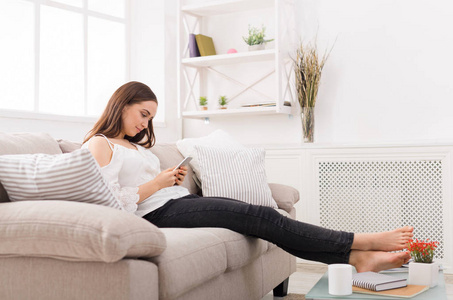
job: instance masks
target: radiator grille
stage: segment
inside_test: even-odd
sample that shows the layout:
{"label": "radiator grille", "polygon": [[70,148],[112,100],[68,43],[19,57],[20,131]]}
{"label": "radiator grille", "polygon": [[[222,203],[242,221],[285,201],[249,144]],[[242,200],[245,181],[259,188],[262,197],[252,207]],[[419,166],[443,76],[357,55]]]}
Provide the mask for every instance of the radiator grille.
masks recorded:
{"label": "radiator grille", "polygon": [[441,260],[444,256],[444,221],[442,183],[442,160],[420,160],[418,161],[331,161],[319,162],[318,168],[319,178],[320,224],[325,227],[340,230],[356,232],[374,232],[388,230],[407,225],[415,226],[415,238],[439,241],[440,245],[436,251],[436,258]]}

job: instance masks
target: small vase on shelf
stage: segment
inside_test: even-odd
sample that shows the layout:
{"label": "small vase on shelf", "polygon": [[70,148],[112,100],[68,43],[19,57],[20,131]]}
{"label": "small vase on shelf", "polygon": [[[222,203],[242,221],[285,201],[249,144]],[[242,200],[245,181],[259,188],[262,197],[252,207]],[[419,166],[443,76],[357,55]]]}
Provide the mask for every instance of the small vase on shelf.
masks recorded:
{"label": "small vase on shelf", "polygon": [[303,135],[304,143],[313,143],[314,139],[314,123],[315,125],[314,116],[314,107],[303,107],[302,110],[302,123]]}
{"label": "small vase on shelf", "polygon": [[438,284],[439,268],[439,264],[436,262],[429,263],[409,262],[409,271],[408,284],[415,285],[426,285],[432,288]]}

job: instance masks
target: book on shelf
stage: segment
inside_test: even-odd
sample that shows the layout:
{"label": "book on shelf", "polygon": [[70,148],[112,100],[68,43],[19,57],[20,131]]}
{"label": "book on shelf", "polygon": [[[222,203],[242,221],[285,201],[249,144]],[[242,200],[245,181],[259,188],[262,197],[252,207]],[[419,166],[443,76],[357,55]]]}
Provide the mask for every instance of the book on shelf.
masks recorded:
{"label": "book on shelf", "polygon": [[189,34],[189,42],[188,44],[190,57],[199,57],[200,55],[199,49],[196,41],[196,37],[195,34],[191,34],[193,33]]}
{"label": "book on shelf", "polygon": [[201,56],[217,55],[216,54],[216,53],[212,38],[201,34],[198,34],[195,36],[197,45]]}
{"label": "book on shelf", "polygon": [[411,298],[424,292],[428,290],[429,290],[429,286],[417,285],[412,285],[408,285],[400,288],[381,291],[372,291],[367,289],[361,288],[354,286],[352,288],[353,293],[365,294],[383,296],[387,297],[406,298]]}
{"label": "book on shelf", "polygon": [[[276,106],[276,102],[270,102],[266,103],[260,103],[246,104],[240,106],[242,107],[274,107]],[[285,101],[283,105],[286,106],[291,106],[291,103],[289,101]]]}
{"label": "book on shelf", "polygon": [[365,272],[361,273],[357,273],[353,274],[353,286],[358,287],[369,290],[376,291],[381,291],[385,290],[394,289],[407,286],[407,279],[403,278],[399,278],[387,275],[374,272]]}

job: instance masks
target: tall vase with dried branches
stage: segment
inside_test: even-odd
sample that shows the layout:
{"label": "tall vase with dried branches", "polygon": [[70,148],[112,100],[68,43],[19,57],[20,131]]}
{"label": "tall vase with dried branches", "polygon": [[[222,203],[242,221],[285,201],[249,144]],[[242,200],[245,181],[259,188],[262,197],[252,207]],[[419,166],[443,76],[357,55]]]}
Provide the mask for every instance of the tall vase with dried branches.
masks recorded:
{"label": "tall vase with dried branches", "polygon": [[305,45],[301,43],[296,51],[296,58],[294,61],[294,65],[297,95],[301,109],[302,128],[303,130],[304,142],[313,142],[315,121],[314,120],[314,110],[321,78],[321,74],[329,53],[326,52],[320,59],[316,46],[309,44]]}

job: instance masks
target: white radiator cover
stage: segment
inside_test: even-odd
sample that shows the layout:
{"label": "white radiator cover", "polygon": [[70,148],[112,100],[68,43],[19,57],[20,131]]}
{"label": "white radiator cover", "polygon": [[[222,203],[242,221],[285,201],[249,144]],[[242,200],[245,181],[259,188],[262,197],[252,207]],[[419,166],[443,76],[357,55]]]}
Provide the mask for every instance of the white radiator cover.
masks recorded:
{"label": "white radiator cover", "polygon": [[[266,159],[269,182],[288,183],[300,190],[301,199],[296,206],[298,219],[307,222],[338,230],[357,232],[375,232],[388,230],[407,225],[415,226],[415,238],[434,240],[440,242],[435,258],[448,268],[453,265],[453,252],[452,235],[453,231],[452,208],[452,167],[450,158],[453,151],[453,147],[446,146],[376,147],[325,147],[308,146],[299,148],[283,149],[268,149]],[[453,272],[447,268],[446,273]]]}
{"label": "white radiator cover", "polygon": [[437,160],[425,161],[418,161],[328,161],[318,163],[320,225],[324,227],[354,232],[372,232],[385,231],[404,226],[411,225],[416,228],[415,237],[419,239],[428,239],[439,241],[440,245],[436,252],[436,259],[444,258],[444,227],[445,219],[443,206],[442,181],[442,161]]}

